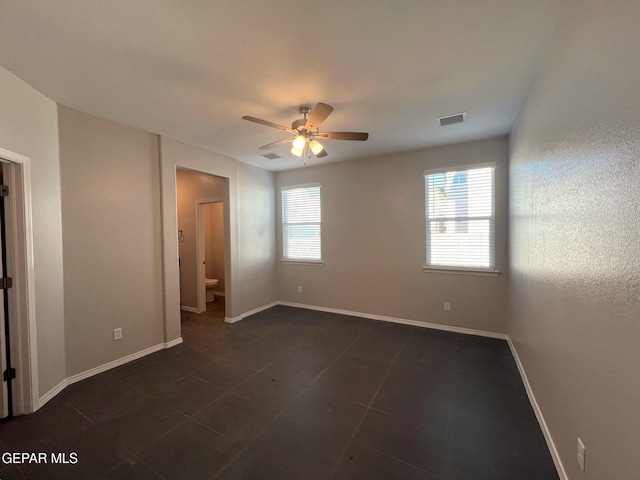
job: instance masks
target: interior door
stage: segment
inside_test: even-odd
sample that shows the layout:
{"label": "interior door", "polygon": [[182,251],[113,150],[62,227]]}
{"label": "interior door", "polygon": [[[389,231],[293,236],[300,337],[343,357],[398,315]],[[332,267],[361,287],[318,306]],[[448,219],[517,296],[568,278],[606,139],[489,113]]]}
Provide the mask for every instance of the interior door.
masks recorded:
{"label": "interior door", "polygon": [[[11,377],[8,373],[11,366],[10,361],[9,327],[8,320],[8,301],[6,289],[0,289],[0,299],[3,301],[0,307],[0,373],[2,376],[0,402],[0,418],[4,418],[12,415],[11,396]],[[4,273],[6,269],[5,206],[4,196],[0,193],[0,252],[1,256],[0,267],[0,280],[5,277]],[[3,177],[2,164],[0,161],[0,185],[3,185]]]}
{"label": "interior door", "polygon": [[[6,319],[4,313],[4,308],[0,308],[0,373],[7,371],[6,354],[6,337],[5,333],[7,329]],[[1,386],[0,405],[0,418],[6,418],[9,414],[9,405],[8,386],[8,382],[2,378]],[[4,275],[2,265],[0,261],[0,278]],[[5,290],[0,290],[0,294],[3,298],[5,294]],[[4,243],[1,238],[0,241]],[[4,297],[3,299],[2,298],[4,304]]]}
{"label": "interior door", "polygon": [[0,397],[0,412],[1,418],[10,417],[13,415],[12,401],[12,380],[14,377],[11,362],[10,334],[9,323],[9,301],[7,288],[11,287],[10,283],[10,279],[6,279],[7,263],[7,248],[5,199],[9,191],[4,185],[5,176],[2,162],[0,162],[0,278],[0,298],[3,302],[0,306],[0,358],[2,391]]}

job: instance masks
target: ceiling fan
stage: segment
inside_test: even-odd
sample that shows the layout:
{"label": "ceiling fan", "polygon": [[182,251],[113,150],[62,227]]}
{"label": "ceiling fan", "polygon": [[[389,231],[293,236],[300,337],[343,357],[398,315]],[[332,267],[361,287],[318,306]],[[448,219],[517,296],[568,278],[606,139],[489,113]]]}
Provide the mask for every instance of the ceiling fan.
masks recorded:
{"label": "ceiling fan", "polygon": [[333,110],[331,106],[320,102],[312,109],[306,105],[298,108],[303,119],[294,120],[290,128],[271,122],[250,116],[243,116],[242,119],[288,132],[294,136],[276,141],[260,147],[258,149],[266,150],[280,144],[293,143],[291,151],[295,156],[304,157],[304,163],[312,154],[319,158],[325,157],[327,153],[323,146],[317,139],[366,141],[369,133],[359,132],[322,132],[318,131],[319,126],[323,123]]}

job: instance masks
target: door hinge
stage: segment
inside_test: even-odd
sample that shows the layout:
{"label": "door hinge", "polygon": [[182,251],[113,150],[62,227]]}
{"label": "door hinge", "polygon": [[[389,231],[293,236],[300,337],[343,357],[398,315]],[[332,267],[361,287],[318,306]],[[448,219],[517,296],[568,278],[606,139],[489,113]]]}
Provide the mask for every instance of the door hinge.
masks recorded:
{"label": "door hinge", "polygon": [[5,197],[9,196],[9,187],[6,185],[0,185],[0,195],[1,197]]}
{"label": "door hinge", "polygon": [[12,288],[12,278],[10,277],[3,277],[1,278],[0,279],[0,290],[4,290]]}
{"label": "door hinge", "polygon": [[7,381],[10,379],[15,379],[16,377],[16,372],[15,368],[11,368],[9,369],[4,371],[3,374],[3,381]]}

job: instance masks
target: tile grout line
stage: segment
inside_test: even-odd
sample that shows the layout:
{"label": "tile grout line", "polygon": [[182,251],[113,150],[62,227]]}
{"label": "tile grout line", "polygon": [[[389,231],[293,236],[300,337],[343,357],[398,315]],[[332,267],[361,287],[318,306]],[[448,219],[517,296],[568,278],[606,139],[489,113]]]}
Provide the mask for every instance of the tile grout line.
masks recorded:
{"label": "tile grout line", "polygon": [[[226,355],[216,358],[212,358],[210,362],[204,365],[200,365],[198,369],[205,368],[216,363],[221,360],[224,360],[235,365],[242,366],[225,358],[240,350],[249,346],[260,340],[264,338],[267,334],[259,335],[256,339],[248,343],[242,347],[229,353]],[[127,382],[123,379],[117,379],[119,380],[127,385],[148,396],[150,396],[155,393],[163,389],[175,384],[184,379],[193,376],[194,371],[191,372],[182,376],[178,378],[174,381],[169,383],[150,392],[142,390],[138,387]],[[153,366],[158,363],[167,359],[162,359],[145,366],[144,366],[136,370],[139,370]],[[259,370],[244,381],[234,387],[236,388],[243,383],[247,381],[258,373],[259,373],[263,370]],[[227,388],[213,383],[206,380],[195,377],[208,383],[224,389],[229,390]],[[287,326],[289,324],[285,324],[271,333],[274,333]],[[216,399],[209,404],[207,406],[216,401]],[[284,356],[288,351],[283,354]],[[156,397],[150,397],[154,399]],[[179,353],[175,355],[180,355]],[[201,355],[208,356],[203,354]],[[205,406],[203,409],[207,407]]]}
{"label": "tile grout line", "polygon": [[[259,374],[265,371],[265,369],[283,357],[294,349],[301,345],[315,335],[310,336],[302,339],[291,347],[291,349],[284,353],[282,356],[275,359],[261,369],[257,370],[243,381],[230,388],[225,387],[206,380],[199,377],[194,377],[204,381],[210,384],[221,388],[226,391],[222,395],[198,410],[191,415],[190,418],[195,419],[196,414],[197,415],[207,408],[221,399],[226,395],[231,394],[235,395],[255,403],[255,400],[245,396],[234,390],[244,384]],[[229,360],[224,357],[219,357],[214,363],[220,360],[223,360],[234,365],[252,370],[256,370],[251,367],[244,366]],[[280,328],[284,328],[293,324],[293,322],[290,322]],[[304,384],[300,386],[307,388]],[[215,429],[211,429],[219,433]],[[263,337],[259,337],[257,340]],[[281,330],[279,329],[275,331]]]}
{"label": "tile grout line", "polygon": [[333,362],[332,362],[315,377],[309,385],[309,387],[313,387],[313,384],[341,358],[359,339],[360,338],[360,334],[358,334],[354,340],[340,353],[338,355]]}
{"label": "tile grout line", "polygon": [[[97,428],[100,432],[106,435],[107,437],[112,438],[99,424],[99,422],[95,422],[88,417],[65,399],[64,403],[75,411],[84,418],[90,422],[90,425],[76,433],[67,437],[52,445],[52,447],[71,437],[87,430],[93,427]],[[141,452],[136,453],[125,445],[112,439],[114,443],[127,452],[129,455],[125,462],[134,458],[148,468],[154,473],[166,480],[165,477],[158,472],[150,465],[143,461],[137,454]],[[188,416],[187,418],[170,429],[153,442],[143,448],[142,451],[150,447],[170,433],[188,421]],[[131,405],[141,402],[142,398],[133,402],[101,420],[106,420]],[[98,478],[101,478],[120,467],[123,463],[119,463],[109,470],[101,474]],[[142,393],[147,397],[156,400],[148,394]],[[173,410],[184,415],[183,413],[176,410],[169,406]]]}
{"label": "tile grout line", "polygon": [[399,356],[405,348],[408,342],[411,335],[408,335],[404,341],[402,346],[399,350],[381,382],[366,408],[366,409],[360,421],[354,430],[347,444],[330,473],[330,476],[334,474],[346,452],[353,443],[353,439],[357,433],[369,411],[374,401],[392,369],[395,365]]}
{"label": "tile grout line", "polygon": [[[238,457],[244,452],[249,450],[249,446],[277,420],[283,415],[284,408],[281,412],[278,412],[272,420],[266,424],[264,428],[262,429],[245,444],[247,445],[241,445],[242,447],[237,454],[228,461],[216,475],[214,479],[222,472]],[[293,400],[288,404],[292,404],[300,396],[305,392],[305,389],[295,396]],[[281,465],[269,460],[270,462],[275,464],[284,469],[287,470],[284,466]],[[256,402],[251,399],[247,399],[252,401]]]}
{"label": "tile grout line", "polygon": [[[272,420],[249,441],[247,443],[236,456],[231,459],[216,475],[213,479],[217,478],[231,463],[245,451],[249,451],[263,458],[263,456],[256,452],[250,451],[249,446],[272,425],[280,418],[284,415],[285,408],[283,408]],[[314,379],[313,383],[349,349],[358,339],[361,335],[357,335],[355,339],[347,346],[325,370]],[[292,405],[296,400],[312,387],[311,383],[309,386],[305,386],[305,389],[298,394],[289,402],[288,406]],[[290,471],[286,467],[267,459],[265,459],[285,470]],[[294,472],[291,472],[298,476],[301,476]],[[301,420],[294,419],[294,420],[301,421]]]}

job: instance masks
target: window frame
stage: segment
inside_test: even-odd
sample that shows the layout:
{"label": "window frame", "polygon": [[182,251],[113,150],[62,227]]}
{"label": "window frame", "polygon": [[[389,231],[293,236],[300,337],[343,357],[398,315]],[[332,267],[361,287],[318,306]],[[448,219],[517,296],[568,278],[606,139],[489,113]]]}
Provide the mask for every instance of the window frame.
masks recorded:
{"label": "window frame", "polygon": [[[323,257],[322,240],[322,190],[321,185],[318,181],[314,183],[309,183],[296,185],[282,186],[280,189],[280,214],[281,220],[280,224],[281,232],[281,263],[286,264],[298,264],[321,265],[324,263]],[[293,258],[285,256],[286,247],[288,243],[285,238],[286,226],[285,209],[284,192],[290,190],[313,188],[319,188],[320,200],[320,221],[318,222],[320,233],[319,237],[320,243],[320,258],[318,259],[300,257],[302,258]],[[316,224],[316,222],[309,222],[312,224]]]}
{"label": "window frame", "polygon": [[[496,169],[497,167],[495,162],[487,162],[483,163],[451,166],[425,170],[423,174],[424,183],[425,229],[425,263],[422,268],[424,272],[437,273],[491,276],[497,276],[501,272],[497,269],[496,262],[496,209],[495,205],[496,193]],[[490,238],[489,254],[491,266],[487,267],[458,266],[450,265],[439,265],[429,264],[431,237],[429,213],[429,207],[428,176],[440,173],[457,172],[468,172],[471,170],[482,169],[491,167],[491,216],[486,218],[491,219],[492,231]]]}

